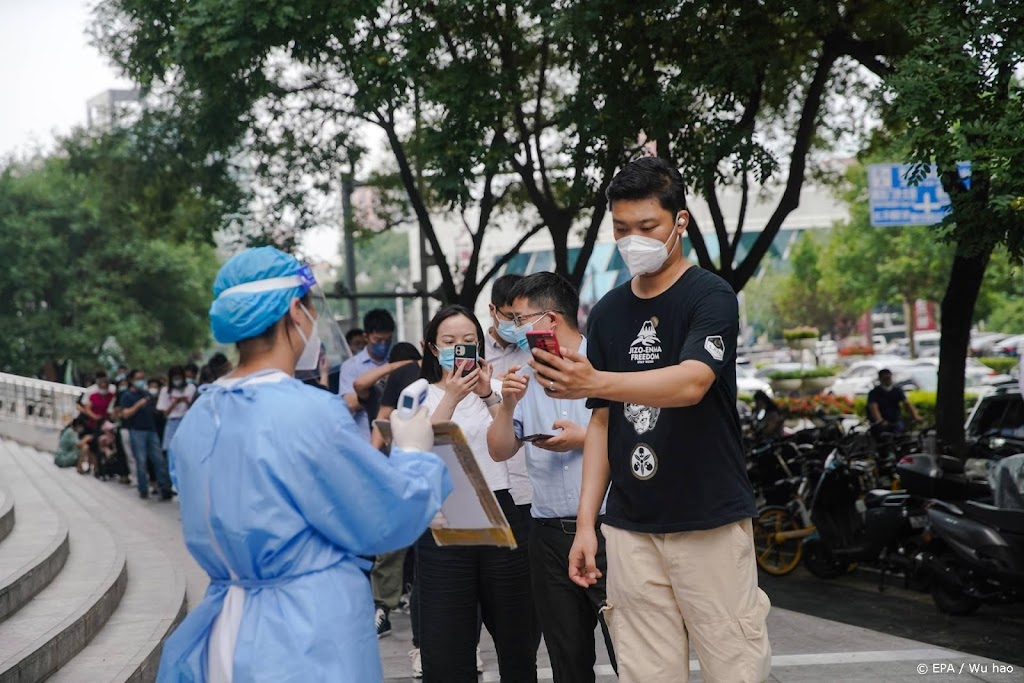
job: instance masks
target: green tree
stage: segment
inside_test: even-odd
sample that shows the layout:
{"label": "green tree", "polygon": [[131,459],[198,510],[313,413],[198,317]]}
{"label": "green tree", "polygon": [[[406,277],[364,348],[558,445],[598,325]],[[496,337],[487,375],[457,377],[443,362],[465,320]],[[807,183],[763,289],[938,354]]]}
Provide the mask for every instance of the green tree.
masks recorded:
{"label": "green tree", "polygon": [[[1024,192],[1024,179],[1018,171],[1024,164],[1024,92],[1018,75],[1024,60],[1024,5],[996,0],[921,0],[906,5],[905,22],[917,42],[910,52],[895,63],[895,70],[884,80],[891,105],[888,115],[903,131],[901,142],[909,151],[909,160],[917,165],[911,179],[923,177],[930,164],[936,165],[944,188],[950,195],[952,211],[937,229],[956,247],[950,277],[941,305],[942,335],[936,418],[939,437],[951,444],[962,444],[964,377],[965,361],[975,306],[993,250],[1003,243],[1015,259],[1024,252],[1024,213],[1015,208]],[[972,167],[969,185],[958,174],[957,162],[971,161]]]}
{"label": "green tree", "polygon": [[[556,269],[579,285],[607,210],[603,194],[615,170],[653,140],[659,153],[678,162],[696,191],[708,199],[723,259],[714,265],[696,223],[690,233],[703,265],[717,270],[739,291],[752,276],[786,218],[796,209],[811,155],[855,131],[862,117],[845,104],[859,99],[866,86],[862,67],[880,74],[887,66],[884,58],[901,52],[904,34],[885,1],[830,6],[815,2],[709,3],[587,1],[499,3],[493,0],[385,0],[342,3],[272,0],[238,3],[221,0],[105,0],[99,7],[98,40],[105,51],[144,87],[163,90],[197,105],[180,122],[218,153],[245,153],[262,182],[272,184],[287,204],[311,183],[322,190],[358,156],[358,126],[369,124],[384,132],[413,214],[441,271],[440,299],[471,304],[497,269],[479,262],[483,241],[501,211],[514,212],[524,224],[516,244],[493,265],[500,265],[542,228],[551,234]],[[470,215],[472,250],[466,276],[459,283],[435,229],[432,213],[441,206]],[[735,265],[750,195],[785,176],[785,189],[778,206],[743,262]],[[740,188],[743,198],[734,232],[729,234],[717,191],[724,184]],[[578,236],[583,244],[575,259],[570,259],[569,242]]]}
{"label": "green tree", "polygon": [[[209,202],[220,203],[201,194],[199,183],[186,192],[187,176],[157,173],[151,168],[169,162],[168,156],[125,151],[123,131],[113,131],[109,136],[74,135],[51,157],[9,163],[0,170],[0,253],[11,256],[0,278],[0,325],[6,330],[0,345],[0,368],[7,372],[58,379],[57,366],[66,361],[89,370],[99,362],[102,347],[110,338],[125,352],[124,362],[156,370],[184,360],[209,339],[207,312],[217,260],[209,241],[220,220]],[[117,173],[117,167],[131,159],[137,173]]]}
{"label": "green tree", "polygon": [[930,226],[910,226],[894,228],[875,228],[870,224],[866,169],[865,165],[856,165],[847,172],[847,187],[843,194],[850,207],[850,219],[834,227],[824,251],[823,267],[824,277],[822,288],[833,300],[845,302],[849,311],[861,313],[880,303],[896,303],[903,307],[911,353],[916,353],[914,342],[913,308],[917,300],[936,301],[940,299],[948,281],[952,258],[952,249],[940,239],[938,232]]}

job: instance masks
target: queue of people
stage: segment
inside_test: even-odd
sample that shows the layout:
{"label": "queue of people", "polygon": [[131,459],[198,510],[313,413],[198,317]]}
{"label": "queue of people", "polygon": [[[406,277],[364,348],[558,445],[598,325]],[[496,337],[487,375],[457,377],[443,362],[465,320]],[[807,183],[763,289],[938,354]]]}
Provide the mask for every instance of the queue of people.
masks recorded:
{"label": "queue of people", "polygon": [[[307,680],[374,681],[383,679],[374,637],[386,637],[411,564],[412,675],[430,683],[470,683],[481,671],[478,644],[483,627],[495,642],[501,681],[536,682],[538,643],[546,642],[555,682],[594,681],[597,625],[620,680],[647,683],[687,681],[691,646],[707,682],[751,683],[768,679],[772,659],[765,621],[771,604],[758,586],[751,523],[756,511],[741,446],[734,373],[738,324],[736,296],[723,280],[687,261],[680,246],[689,221],[680,173],[661,158],[644,158],[627,165],[610,183],[608,195],[618,249],[633,278],[594,306],[585,335],[577,323],[578,293],[556,273],[501,277],[494,283],[487,332],[470,310],[457,306],[443,307],[427,324],[419,347],[394,343],[395,322],[385,310],[370,311],[349,340],[354,353],[332,379],[320,342],[332,321],[320,312],[316,284],[308,268],[273,248],[251,249],[232,258],[218,273],[209,317],[217,341],[237,344],[242,362],[186,408],[171,445],[187,546],[210,577],[210,590],[163,647],[158,681]],[[439,546],[429,530],[452,485],[445,466],[432,450],[434,422],[458,424],[515,537],[517,548]],[[397,410],[399,392],[419,378],[428,382],[425,404],[414,417]],[[380,418],[391,421],[391,445],[372,424]],[[320,375],[302,382],[295,378],[317,368],[320,349]],[[546,351],[530,343],[543,335]]]}
{"label": "queue of people", "polygon": [[91,474],[103,480],[117,480],[126,485],[135,484],[142,499],[158,494],[161,500],[169,500],[175,495],[169,472],[169,445],[184,416],[197,396],[198,385],[211,382],[230,371],[232,365],[224,354],[216,352],[202,368],[192,363],[170,367],[165,374],[155,375],[121,365],[111,377],[105,369],[98,369],[77,404],[78,414],[60,433],[54,463],[60,467],[75,467],[80,474]]}

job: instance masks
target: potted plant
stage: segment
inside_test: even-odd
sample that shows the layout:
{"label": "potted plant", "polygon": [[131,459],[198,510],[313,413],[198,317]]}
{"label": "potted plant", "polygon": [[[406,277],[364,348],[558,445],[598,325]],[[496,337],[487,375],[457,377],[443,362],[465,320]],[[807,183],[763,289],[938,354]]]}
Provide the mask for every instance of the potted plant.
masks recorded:
{"label": "potted plant", "polygon": [[803,382],[800,371],[782,371],[778,372],[772,372],[768,377],[773,390],[777,392],[787,392],[798,391],[801,387]]}
{"label": "potted plant", "polygon": [[818,392],[822,391],[832,385],[835,380],[836,368],[826,367],[820,367],[801,372],[802,385],[802,389]]}
{"label": "potted plant", "polygon": [[819,338],[819,330],[813,327],[804,326],[793,328],[783,330],[783,337],[790,347],[796,349],[814,349]]}

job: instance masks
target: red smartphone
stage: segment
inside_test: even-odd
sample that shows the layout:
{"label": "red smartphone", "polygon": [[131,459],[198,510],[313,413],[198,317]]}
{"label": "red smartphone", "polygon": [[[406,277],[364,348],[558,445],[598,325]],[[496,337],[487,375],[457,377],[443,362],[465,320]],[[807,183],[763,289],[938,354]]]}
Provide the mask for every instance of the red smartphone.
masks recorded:
{"label": "red smartphone", "polygon": [[478,356],[477,346],[474,344],[455,344],[454,351],[456,366],[462,365],[463,372],[463,376],[470,374],[476,367]]}
{"label": "red smartphone", "polygon": [[527,332],[527,338],[529,349],[538,348],[558,357],[562,357],[557,339],[553,331],[531,331]]}

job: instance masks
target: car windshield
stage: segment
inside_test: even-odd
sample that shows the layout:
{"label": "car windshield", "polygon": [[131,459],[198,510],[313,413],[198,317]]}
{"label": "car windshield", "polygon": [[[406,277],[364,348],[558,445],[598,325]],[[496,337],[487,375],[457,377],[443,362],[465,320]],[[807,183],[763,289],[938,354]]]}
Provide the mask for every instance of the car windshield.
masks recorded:
{"label": "car windshield", "polygon": [[974,437],[992,435],[1016,436],[1024,433],[1024,399],[1020,394],[1013,393],[994,396],[983,400],[968,427],[968,434]]}

